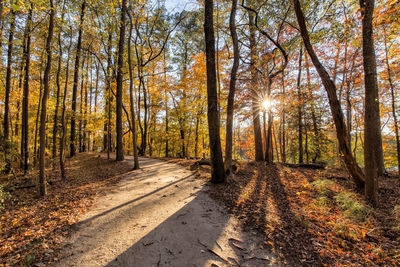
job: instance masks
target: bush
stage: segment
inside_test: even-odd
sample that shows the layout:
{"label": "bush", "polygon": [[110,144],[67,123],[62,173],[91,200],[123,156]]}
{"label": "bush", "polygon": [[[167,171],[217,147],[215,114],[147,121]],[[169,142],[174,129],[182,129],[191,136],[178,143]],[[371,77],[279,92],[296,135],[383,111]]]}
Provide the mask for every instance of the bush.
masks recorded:
{"label": "bush", "polygon": [[357,200],[354,193],[346,192],[343,192],[339,193],[334,197],[336,201],[345,212],[345,214],[348,218],[359,221],[363,221],[369,213],[369,211],[367,207],[361,202]]}
{"label": "bush", "polygon": [[323,195],[327,195],[329,193],[330,189],[330,187],[334,186],[334,182],[330,180],[326,179],[319,179],[321,180],[317,180],[311,183],[318,192]]}
{"label": "bush", "polygon": [[6,191],[4,190],[3,186],[0,185],[0,210],[4,208],[5,201],[10,197],[10,194]]}

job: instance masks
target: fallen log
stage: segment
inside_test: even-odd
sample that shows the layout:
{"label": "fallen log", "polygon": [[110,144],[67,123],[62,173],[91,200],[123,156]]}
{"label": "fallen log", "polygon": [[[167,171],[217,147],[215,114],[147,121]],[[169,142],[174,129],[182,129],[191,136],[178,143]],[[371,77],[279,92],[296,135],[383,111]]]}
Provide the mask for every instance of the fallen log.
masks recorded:
{"label": "fallen log", "polygon": [[209,160],[203,159],[201,160],[199,160],[194,163],[196,165],[200,165],[198,166],[205,165],[211,166],[211,162]]}
{"label": "fallen log", "polygon": [[327,164],[322,162],[320,163],[301,163],[297,164],[287,163],[281,163],[285,166],[293,168],[301,168],[318,169],[325,169],[326,165]]}

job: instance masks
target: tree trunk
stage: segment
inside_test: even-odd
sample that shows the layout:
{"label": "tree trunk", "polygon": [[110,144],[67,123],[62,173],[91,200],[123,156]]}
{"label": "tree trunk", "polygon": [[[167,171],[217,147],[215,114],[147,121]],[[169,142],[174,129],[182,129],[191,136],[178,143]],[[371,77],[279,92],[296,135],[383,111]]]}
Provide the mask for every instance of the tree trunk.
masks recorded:
{"label": "tree trunk", "polygon": [[327,92],[330,106],[336,129],[337,136],[339,143],[340,150],[343,154],[344,160],[351,176],[357,187],[360,189],[364,186],[364,175],[360,167],[359,167],[352,154],[350,148],[347,131],[342,110],[336,94],[336,86],[323,66],[315,53],[311,43],[305,21],[304,15],[301,9],[299,0],[293,0],[296,15],[304,44],[311,59],[318,73]]}
{"label": "tree trunk", "polygon": [[60,167],[61,176],[63,181],[66,181],[65,162],[65,153],[64,148],[66,144],[67,127],[66,114],[66,99],[68,87],[69,75],[70,52],[70,51],[72,44],[72,33],[71,33],[69,46],[68,47],[67,61],[66,68],[65,80],[63,96],[62,107],[61,121],[62,125],[62,133],[60,143],[60,149],[59,153]]}
{"label": "tree trunk", "polygon": [[[6,165],[4,171],[5,173],[9,173],[11,170],[11,155],[10,150],[9,129],[10,97],[11,86],[12,72],[12,57],[14,40],[15,24],[16,17],[15,12],[13,8],[11,8],[11,14],[9,36],[8,40],[7,63],[6,75],[5,92],[4,111],[3,128],[3,132],[5,159]],[[13,2],[11,0],[11,5]]]}
{"label": "tree trunk", "polygon": [[83,0],[81,7],[80,16],[80,22],[79,26],[78,39],[76,51],[76,55],[74,73],[73,84],[72,107],[71,127],[70,144],[70,157],[74,156],[76,152],[75,141],[76,143],[76,112],[77,94],[79,74],[80,60],[81,55],[82,39],[83,27],[84,19],[86,4],[86,0]]}
{"label": "tree trunk", "polygon": [[311,78],[309,68],[309,64],[308,57],[306,54],[305,59],[306,64],[307,82],[308,91],[310,98],[311,96],[311,117],[313,125],[314,140],[313,144],[315,147],[315,153],[313,157],[312,158],[312,162],[314,163],[321,157],[320,142],[320,132],[318,126],[317,118],[316,115],[314,99],[312,90],[311,85]]}
{"label": "tree trunk", "polygon": [[118,49],[118,59],[116,84],[116,133],[117,137],[116,150],[116,161],[124,161],[123,143],[123,139],[122,110],[122,106],[123,84],[123,70],[122,70],[124,62],[124,46],[125,42],[126,12],[127,7],[126,6],[126,0],[122,0],[121,16],[120,27],[120,33]]}
{"label": "tree trunk", "polygon": [[[281,137],[281,154],[282,162],[285,163],[286,161],[286,128],[285,130],[286,122],[286,113],[285,108],[283,105],[282,114],[282,119],[281,126],[282,124]],[[285,86],[284,73],[285,73],[283,70],[282,75],[282,94],[285,95]]]}
{"label": "tree trunk", "polygon": [[[57,143],[58,121],[58,111],[60,103],[60,96],[61,86],[60,82],[61,70],[63,51],[62,52],[62,47],[61,30],[58,35],[59,55],[58,61],[58,65],[56,77],[56,85],[57,89],[56,96],[56,104],[54,113],[53,124],[53,134],[52,151],[53,167],[54,169],[56,165],[57,147]],[[64,16],[65,0],[62,11],[61,25],[63,24],[64,18]]]}
{"label": "tree trunk", "polygon": [[[233,52],[234,58],[232,67],[231,72],[231,76],[230,80],[228,97],[227,104],[227,110],[226,133],[225,160],[225,170],[229,170],[231,173],[232,163],[233,129],[233,118],[234,106],[235,90],[237,77],[237,73],[239,65],[239,51],[238,38],[236,30],[236,26],[235,19],[236,21],[237,0],[232,0],[232,6],[231,10],[229,24],[230,22],[230,33],[232,38],[233,46]],[[197,147],[196,148],[196,158],[197,156]],[[196,130],[198,128],[196,124]],[[196,132],[196,138],[197,136],[197,130]],[[197,140],[195,145],[197,146]]]}
{"label": "tree trunk", "polygon": [[206,51],[207,86],[208,117],[209,139],[209,145],[211,157],[211,181],[214,183],[220,183],[225,182],[225,176],[220,137],[220,124],[218,111],[217,86],[216,74],[215,55],[215,41],[213,23],[213,0],[205,0],[205,9],[204,13],[205,17],[204,27]]}
{"label": "tree trunk", "polygon": [[303,163],[304,162],[303,155],[303,136],[302,107],[302,101],[301,83],[302,63],[302,59],[303,51],[301,46],[299,54],[298,75],[297,80],[298,100],[298,133],[299,153],[299,164]]}
{"label": "tree trunk", "polygon": [[29,152],[28,148],[29,140],[29,88],[30,63],[31,36],[31,32],[33,12],[33,5],[34,4],[30,3],[29,8],[25,31],[26,38],[23,38],[27,41],[24,45],[24,52],[25,65],[24,70],[25,74],[24,75],[23,94],[22,115],[21,152],[21,157],[23,162],[23,166],[24,174],[26,175],[28,171],[29,167]]}
{"label": "tree trunk", "polygon": [[394,122],[395,133],[396,139],[397,159],[398,163],[398,172],[400,176],[400,142],[398,125],[398,121],[397,117],[396,108],[395,94],[394,92],[395,90],[393,82],[392,77],[391,69],[389,61],[389,53],[387,45],[386,31],[384,34],[385,55],[385,61],[387,70],[389,86],[390,86],[391,100],[392,113]]}
{"label": "tree trunk", "polygon": [[48,34],[46,44],[46,49],[47,59],[46,66],[44,74],[44,87],[42,99],[41,115],[40,120],[40,132],[39,130],[40,137],[40,141],[39,164],[40,168],[39,181],[39,187],[40,195],[42,196],[46,195],[46,188],[45,165],[45,156],[46,134],[46,123],[47,101],[49,93],[49,83],[51,67],[52,55],[52,45],[51,47],[54,26],[55,8],[53,4],[53,0],[49,0],[50,4],[49,26],[48,30]]}
{"label": "tree trunk", "polygon": [[364,129],[364,150],[365,174],[365,195],[367,199],[372,205],[376,205],[377,201],[378,179],[377,169],[379,170],[380,158],[376,155],[380,153],[379,144],[381,141],[380,122],[377,79],[375,51],[373,37],[373,27],[372,23],[375,0],[360,0],[360,6],[362,14],[363,63],[365,76],[364,80],[365,84],[365,106]]}
{"label": "tree trunk", "polygon": [[262,140],[261,130],[260,109],[260,101],[259,96],[257,93],[258,78],[256,64],[257,53],[256,42],[255,29],[253,12],[249,11],[248,14],[249,18],[250,34],[250,63],[251,83],[250,87],[252,102],[252,115],[254,131],[255,149],[255,161],[262,161],[264,160]]}
{"label": "tree trunk", "polygon": [[128,45],[128,57],[129,73],[130,83],[129,87],[130,99],[130,106],[132,125],[132,142],[134,158],[134,170],[139,169],[139,161],[137,147],[137,138],[136,121],[136,117],[134,107],[133,86],[133,68],[131,56],[131,44],[132,32],[133,24],[131,19],[130,24],[129,34]]}

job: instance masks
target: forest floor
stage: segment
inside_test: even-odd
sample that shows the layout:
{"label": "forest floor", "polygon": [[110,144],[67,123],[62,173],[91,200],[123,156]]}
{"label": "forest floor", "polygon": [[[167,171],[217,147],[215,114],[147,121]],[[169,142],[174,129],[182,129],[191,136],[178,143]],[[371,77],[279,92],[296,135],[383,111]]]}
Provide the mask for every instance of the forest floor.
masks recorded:
{"label": "forest floor", "polygon": [[103,266],[133,265],[138,266],[187,266],[187,261],[200,266],[264,266],[270,264],[294,266],[336,266],[400,265],[400,180],[396,178],[382,178],[380,182],[378,207],[374,209],[364,203],[361,195],[355,191],[345,172],[333,169],[321,170],[312,170],[304,168],[290,168],[281,164],[239,163],[235,175],[224,185],[209,185],[210,167],[197,165],[195,160],[173,159],[141,159],[142,169],[132,171],[133,162],[129,156],[125,162],[116,162],[94,153],[82,153],[67,162],[68,181],[62,182],[57,168],[53,171],[48,169],[50,185],[48,196],[39,198],[35,187],[30,187],[38,172],[32,172],[26,177],[19,174],[0,177],[0,182],[7,196],[0,214],[0,266],[46,266],[50,265]]}
{"label": "forest floor", "polygon": [[[379,183],[379,205],[374,209],[365,204],[361,195],[355,191],[346,172],[337,169],[315,170],[304,168],[291,168],[278,163],[269,165],[254,162],[238,164],[239,168],[235,175],[227,183],[211,187],[210,196],[226,207],[229,212],[239,219],[244,229],[256,229],[270,249],[278,258],[279,265],[302,266],[400,266],[400,181],[399,177],[387,178],[382,178]],[[202,176],[209,177],[210,167],[197,165],[195,160],[175,159],[168,162],[175,162],[201,174]]]}
{"label": "forest floor", "polygon": [[208,196],[212,187],[205,177],[176,164],[154,159],[141,159],[141,169],[132,171],[132,160],[129,156],[125,162],[109,161],[95,154],[84,153],[77,156],[67,164],[68,182],[63,183],[55,170],[49,177],[51,184],[48,195],[44,198],[38,198],[34,188],[16,189],[25,181],[15,184],[15,178],[8,178],[7,189],[12,184],[11,196],[6,203],[5,213],[1,218],[0,247],[1,254],[0,265],[69,266],[188,266],[188,262],[194,266],[264,266],[277,263],[275,258],[262,237],[255,231],[242,231],[241,223],[225,211],[224,207]]}

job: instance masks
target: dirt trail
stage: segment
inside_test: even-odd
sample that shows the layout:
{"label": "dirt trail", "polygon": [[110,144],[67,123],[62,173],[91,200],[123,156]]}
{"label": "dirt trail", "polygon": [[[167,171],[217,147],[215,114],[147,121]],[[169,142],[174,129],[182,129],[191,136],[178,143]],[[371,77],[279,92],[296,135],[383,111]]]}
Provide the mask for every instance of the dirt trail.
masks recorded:
{"label": "dirt trail", "polygon": [[65,255],[56,266],[196,266],[265,266],[274,264],[274,257],[264,247],[263,241],[256,234],[242,231],[237,220],[227,214],[224,209],[207,195],[208,186],[204,180],[196,178],[191,172],[178,165],[158,160],[141,158],[141,169],[133,172],[124,178],[106,194],[98,198],[93,206],[74,227],[74,232],[68,241],[65,251]]}

